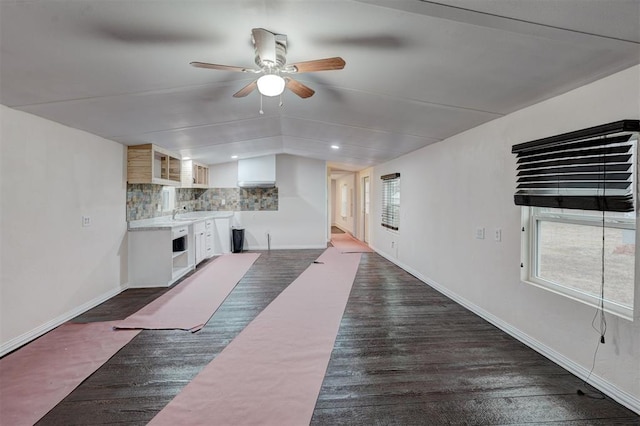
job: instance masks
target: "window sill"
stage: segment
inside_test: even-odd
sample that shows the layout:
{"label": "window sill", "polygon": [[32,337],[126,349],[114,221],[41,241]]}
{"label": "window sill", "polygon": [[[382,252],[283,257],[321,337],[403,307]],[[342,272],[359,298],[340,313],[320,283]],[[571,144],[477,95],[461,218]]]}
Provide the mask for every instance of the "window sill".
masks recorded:
{"label": "window sill", "polygon": [[[589,306],[599,310],[599,298],[578,291],[570,288],[541,280],[529,279],[523,279],[520,280],[526,284],[531,285],[567,298]],[[631,322],[634,322],[634,309],[605,300],[604,305],[604,311],[610,314]]]}

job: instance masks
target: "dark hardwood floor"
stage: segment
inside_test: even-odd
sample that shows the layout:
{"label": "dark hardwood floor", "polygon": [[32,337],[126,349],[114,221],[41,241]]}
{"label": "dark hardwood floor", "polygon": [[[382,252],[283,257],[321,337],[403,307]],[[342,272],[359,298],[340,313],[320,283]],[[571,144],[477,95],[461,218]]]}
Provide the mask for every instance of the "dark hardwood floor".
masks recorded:
{"label": "dark hardwood floor", "polygon": [[[577,388],[586,389],[579,379],[437,292],[376,254],[363,254],[361,262],[312,419],[312,425],[330,425],[495,424],[640,425],[640,417],[608,398],[599,400],[577,395]],[[143,331],[37,423],[47,425],[145,424],[160,410],[256,316],[320,254],[322,250],[274,251],[264,252],[204,328],[196,334],[180,331]],[[78,317],[75,321],[98,321],[123,319],[166,291],[162,289],[131,289]]]}

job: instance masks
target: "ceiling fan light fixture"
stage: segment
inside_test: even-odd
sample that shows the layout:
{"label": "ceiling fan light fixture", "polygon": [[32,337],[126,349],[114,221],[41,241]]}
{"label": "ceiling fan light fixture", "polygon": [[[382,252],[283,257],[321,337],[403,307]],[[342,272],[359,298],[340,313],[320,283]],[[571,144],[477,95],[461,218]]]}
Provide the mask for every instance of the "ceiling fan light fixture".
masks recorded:
{"label": "ceiling fan light fixture", "polygon": [[257,81],[258,90],[262,95],[271,97],[278,96],[283,93],[285,86],[285,80],[277,74],[268,74],[260,77]]}

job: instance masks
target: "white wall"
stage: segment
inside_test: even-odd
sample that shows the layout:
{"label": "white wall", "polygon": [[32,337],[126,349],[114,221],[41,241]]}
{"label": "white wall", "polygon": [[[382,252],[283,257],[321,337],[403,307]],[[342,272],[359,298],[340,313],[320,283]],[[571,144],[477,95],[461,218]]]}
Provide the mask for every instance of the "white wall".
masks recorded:
{"label": "white wall", "polygon": [[209,186],[213,188],[237,188],[238,176],[238,161],[232,161],[232,162],[210,165]]}
{"label": "white wall", "polygon": [[[322,161],[282,154],[276,156],[276,186],[278,187],[279,203],[277,211],[253,211],[235,212],[234,225],[245,227],[245,249],[254,250],[267,249],[267,233],[271,236],[271,249],[318,248],[325,248],[327,240],[327,180],[326,163]],[[237,162],[211,165],[212,184],[217,187],[219,182],[230,184],[232,180],[237,182]]]}
{"label": "white wall", "polygon": [[331,213],[331,225],[335,224],[336,212],[335,206],[339,201],[337,190],[336,179],[330,179],[330,198],[329,209]]}
{"label": "white wall", "polygon": [[[22,112],[0,105],[0,313],[0,355],[119,292],[126,283],[126,225],[125,212],[126,192],[125,149],[123,145]],[[82,227],[82,216],[90,216],[92,226]]]}
{"label": "white wall", "polygon": [[[354,216],[356,211],[356,204],[358,195],[356,191],[355,178],[356,174],[349,174],[336,179],[335,180],[334,205],[333,203],[334,213],[333,224],[345,231],[355,234],[355,226],[356,220]],[[342,200],[343,188],[345,185],[347,189],[347,213],[346,217],[342,217]]]}
{"label": "white wall", "polygon": [[[520,281],[520,208],[514,205],[515,175],[515,156],[510,153],[513,144],[624,119],[638,119],[640,115],[640,66],[632,68],[560,96],[511,114],[374,168],[372,179],[372,210],[371,245],[378,251],[440,290],[469,307],[578,375],[585,377],[590,369],[598,336],[590,327],[595,309]],[[624,404],[640,412],[640,317],[632,322],[608,315],[607,343],[599,347],[592,382]],[[378,223],[381,202],[380,175],[401,172],[401,202],[400,229],[398,233],[386,232]],[[487,239],[479,240],[474,237],[475,227],[486,227]],[[640,281],[636,275],[636,312],[640,312]],[[493,231],[502,228],[502,242],[493,241]],[[640,262],[636,251],[636,265]],[[391,247],[394,241],[398,251]]]}

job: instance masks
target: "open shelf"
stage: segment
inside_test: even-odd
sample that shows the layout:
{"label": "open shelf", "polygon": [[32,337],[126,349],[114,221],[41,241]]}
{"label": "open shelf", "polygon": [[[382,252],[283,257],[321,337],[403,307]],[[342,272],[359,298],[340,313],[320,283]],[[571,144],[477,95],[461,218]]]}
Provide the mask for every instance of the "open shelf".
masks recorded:
{"label": "open shelf", "polygon": [[174,280],[184,275],[193,269],[193,265],[189,265],[191,266],[174,266],[172,272],[172,276],[173,280]]}
{"label": "open shelf", "polygon": [[176,154],[152,144],[137,145],[129,146],[127,156],[127,179],[128,183],[149,183],[163,185],[179,186],[181,182],[181,175],[182,161],[180,155]]}
{"label": "open shelf", "polygon": [[186,255],[189,252],[186,250],[182,251],[173,252],[172,257],[174,259],[184,254]]}

